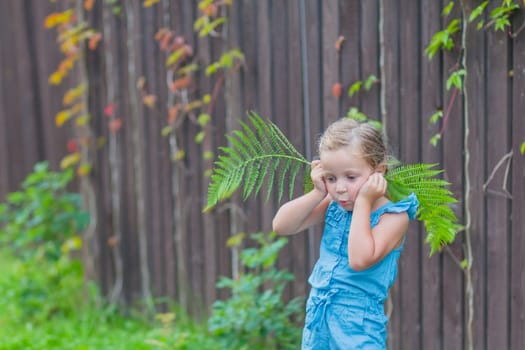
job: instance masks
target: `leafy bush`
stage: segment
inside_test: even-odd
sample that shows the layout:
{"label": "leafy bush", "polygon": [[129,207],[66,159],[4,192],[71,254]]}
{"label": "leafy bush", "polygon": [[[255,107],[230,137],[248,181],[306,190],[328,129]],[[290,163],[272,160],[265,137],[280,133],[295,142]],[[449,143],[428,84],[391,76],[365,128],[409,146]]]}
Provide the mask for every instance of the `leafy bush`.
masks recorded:
{"label": "leafy bush", "polygon": [[31,259],[36,255],[43,255],[46,259],[57,261],[62,254],[61,250],[67,251],[71,248],[79,248],[80,242],[76,235],[85,227],[89,219],[88,214],[81,210],[81,198],[79,194],[66,192],[66,188],[74,176],[71,169],[64,172],[49,172],[47,162],[36,163],[33,172],[23,181],[21,190],[8,194],[6,203],[0,205],[0,232],[2,242],[7,244],[22,258]]}
{"label": "leafy bush", "polygon": [[23,182],[20,191],[8,194],[6,203],[0,204],[0,242],[18,259],[14,267],[17,273],[10,276],[14,279],[8,294],[20,303],[20,317],[37,321],[43,321],[56,314],[72,312],[78,301],[75,297],[80,298],[82,289],[82,267],[80,261],[71,258],[69,252],[81,248],[81,240],[78,234],[86,225],[89,217],[81,208],[81,199],[78,194],[66,192],[66,188],[72,179],[72,171],[49,172],[47,162],[35,164],[34,170]]}
{"label": "leafy bush", "polygon": [[293,275],[287,271],[279,270],[275,267],[279,251],[287,244],[287,239],[282,237],[277,239],[275,233],[267,234],[260,233],[250,236],[259,244],[259,248],[248,248],[243,250],[241,256],[241,262],[247,271],[237,279],[222,277],[216,285],[221,288],[229,288],[231,292],[231,298],[223,301],[216,301],[212,306],[212,312],[208,323],[211,333],[219,343],[221,349],[263,349],[267,350],[276,349],[298,349],[301,331],[299,324],[303,317],[301,300],[297,298],[285,303],[282,297],[283,291],[287,283],[293,279]]}

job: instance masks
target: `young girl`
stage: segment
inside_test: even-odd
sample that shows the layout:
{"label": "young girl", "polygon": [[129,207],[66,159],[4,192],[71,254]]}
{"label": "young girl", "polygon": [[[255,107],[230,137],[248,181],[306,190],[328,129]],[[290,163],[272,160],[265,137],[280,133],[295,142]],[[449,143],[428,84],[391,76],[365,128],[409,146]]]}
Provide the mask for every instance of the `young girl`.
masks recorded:
{"label": "young girl", "polygon": [[320,250],[320,256],[308,281],[312,288],[306,304],[305,326],[303,331],[302,348],[323,350],[336,349],[386,349],[386,332],[387,318],[384,312],[384,302],[397,274],[397,263],[402,249],[409,221],[415,217],[418,201],[414,194],[394,204],[386,198],[387,183],[383,176],[387,169],[387,151],[381,132],[368,124],[345,118],[330,125],[320,138],[319,147],[320,160],[312,161],[311,177],[315,187],[312,191],[281,206],[273,220],[273,229],[280,234],[294,234],[324,220],[325,224]]}

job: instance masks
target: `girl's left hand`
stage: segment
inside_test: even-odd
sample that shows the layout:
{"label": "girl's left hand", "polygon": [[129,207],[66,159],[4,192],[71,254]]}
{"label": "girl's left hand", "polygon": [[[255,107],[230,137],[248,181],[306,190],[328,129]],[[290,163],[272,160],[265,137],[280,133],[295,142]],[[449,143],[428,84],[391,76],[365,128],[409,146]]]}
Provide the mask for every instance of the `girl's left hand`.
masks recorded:
{"label": "girl's left hand", "polygon": [[358,198],[360,197],[369,201],[372,203],[379,198],[385,194],[387,189],[387,182],[384,177],[382,173],[377,172],[370,175],[368,179],[363,185],[360,189],[358,194]]}

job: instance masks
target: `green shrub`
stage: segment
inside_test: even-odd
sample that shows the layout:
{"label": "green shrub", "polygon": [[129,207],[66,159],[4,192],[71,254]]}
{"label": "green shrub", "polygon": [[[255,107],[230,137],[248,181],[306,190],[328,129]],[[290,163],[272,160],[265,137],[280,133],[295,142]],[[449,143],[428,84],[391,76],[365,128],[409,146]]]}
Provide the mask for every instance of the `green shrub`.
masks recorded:
{"label": "green shrub", "polygon": [[210,330],[222,349],[250,350],[259,349],[271,350],[276,349],[298,349],[301,337],[301,330],[299,324],[303,316],[302,300],[296,298],[285,304],[282,297],[283,291],[287,283],[293,279],[293,275],[286,271],[276,269],[276,262],[279,252],[287,244],[287,239],[282,237],[277,239],[275,233],[267,234],[259,233],[250,236],[258,243],[260,247],[244,249],[241,254],[241,262],[246,271],[237,279],[223,277],[218,281],[217,287],[230,289],[231,297],[227,300],[218,300],[212,306],[211,316],[208,323]]}
{"label": "green shrub", "polygon": [[79,194],[67,192],[66,188],[72,179],[72,171],[50,172],[47,162],[35,164],[33,172],[26,177],[19,191],[8,194],[6,203],[0,204],[0,242],[16,259],[14,266],[15,274],[11,275],[12,280],[9,296],[18,301],[20,317],[37,321],[43,321],[56,314],[66,314],[72,311],[81,297],[83,280],[81,262],[70,257],[70,252],[79,249],[82,243],[78,234],[87,224],[90,216],[81,209],[81,199]]}

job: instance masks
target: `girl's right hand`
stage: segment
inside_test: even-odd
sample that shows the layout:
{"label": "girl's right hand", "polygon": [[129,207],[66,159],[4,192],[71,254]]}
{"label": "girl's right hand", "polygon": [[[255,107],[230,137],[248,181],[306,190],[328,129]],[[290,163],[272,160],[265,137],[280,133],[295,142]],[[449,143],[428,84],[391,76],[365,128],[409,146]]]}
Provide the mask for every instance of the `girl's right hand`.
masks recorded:
{"label": "girl's right hand", "polygon": [[311,162],[311,169],[310,176],[315,189],[325,195],[327,194],[327,190],[325,181],[324,177],[324,173],[320,160],[315,160]]}

